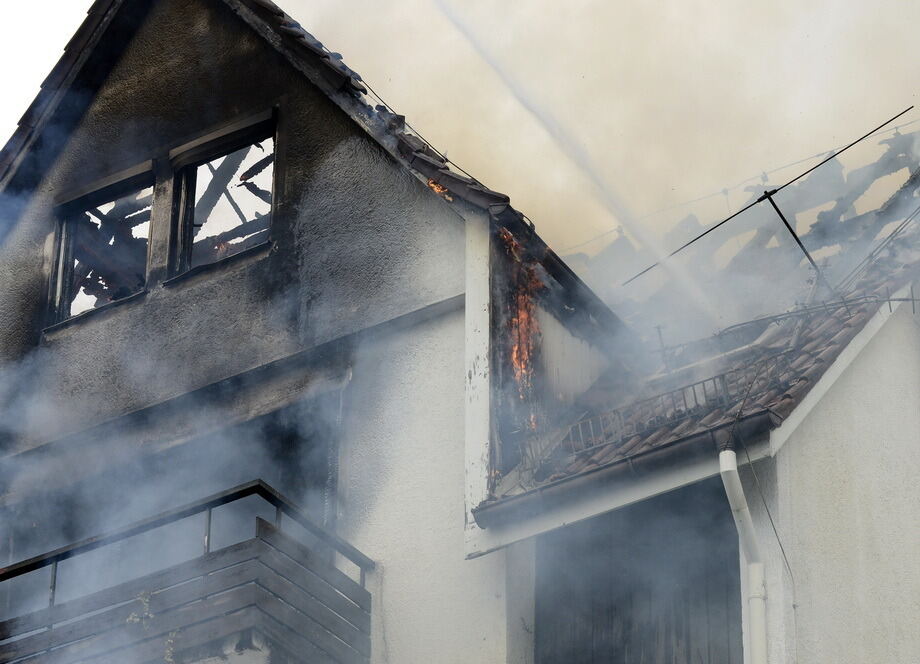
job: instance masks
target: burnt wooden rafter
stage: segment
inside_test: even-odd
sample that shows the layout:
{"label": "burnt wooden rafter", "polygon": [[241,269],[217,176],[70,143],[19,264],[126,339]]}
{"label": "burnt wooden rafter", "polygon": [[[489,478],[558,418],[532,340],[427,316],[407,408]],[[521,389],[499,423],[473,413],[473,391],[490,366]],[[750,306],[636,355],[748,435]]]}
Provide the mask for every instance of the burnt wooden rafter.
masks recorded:
{"label": "burnt wooden rafter", "polygon": [[272,203],[271,193],[259,187],[252,182],[244,181],[237,185],[239,187],[244,187],[247,191],[260,200],[268,204]]}
{"label": "burnt wooden rafter", "polygon": [[[114,294],[118,287],[133,288],[138,282],[143,284],[146,260],[147,242],[144,238],[133,238],[129,225],[95,209],[88,212],[100,220],[98,229],[85,215],[74,220],[74,240],[73,255],[78,264],[74,269],[72,297],[82,288],[88,293],[101,297]],[[106,287],[100,291],[99,277],[104,281]],[[90,281],[90,275],[96,277]]]}
{"label": "burnt wooden rafter", "polygon": [[215,246],[240,238],[255,234],[268,229],[270,219],[270,215],[264,215],[245,222],[233,228],[218,234],[200,239],[197,244],[206,244],[211,246]]}
{"label": "burnt wooden rafter", "polygon": [[[833,202],[834,207],[818,214],[818,219],[802,237],[812,251],[842,243],[854,242],[861,245],[868,244],[886,224],[895,219],[904,202],[912,198],[920,186],[920,163],[900,150],[904,146],[899,142],[891,144],[888,151],[877,161],[849,172],[842,185],[846,188],[846,193],[838,198],[808,196],[806,210],[822,204]],[[852,209],[854,203],[870,189],[878,180],[906,168],[910,170],[910,175],[897,191],[888,198],[879,208],[844,219],[844,215]],[[753,259],[766,261],[775,249],[766,246],[773,237],[777,237],[778,227],[767,224],[758,228],[754,236],[738,252],[729,264],[728,270],[742,270]],[[803,210],[798,206],[783,205],[784,211],[791,219],[795,219],[795,212]],[[739,225],[733,233],[726,235],[726,241],[750,229]],[[807,179],[801,186],[804,190],[808,185]]]}
{"label": "burnt wooden rafter", "polygon": [[205,190],[199,198],[194,209],[194,216],[195,220],[207,219],[213,211],[219,200],[226,192],[233,177],[238,171],[249,151],[250,146],[226,156],[218,167],[212,169],[212,178]]}
{"label": "burnt wooden rafter", "polygon": [[[245,223],[246,217],[244,213],[235,200],[226,186],[222,191],[221,194],[227,199],[228,203],[242,223]],[[208,162],[207,166],[213,178],[216,172],[215,168]],[[196,222],[194,233],[197,234],[198,230],[204,223],[203,219],[200,223]]]}
{"label": "burnt wooden rafter", "polygon": [[[107,213],[109,217],[116,218],[132,227],[139,225],[145,221],[149,220],[149,209],[152,205],[153,193],[136,197],[126,197],[117,201],[111,210]],[[147,217],[143,218],[139,213],[148,212]]]}
{"label": "burnt wooden rafter", "polygon": [[263,171],[274,162],[274,153],[272,153],[259,160],[238,177],[241,182],[245,182],[251,179]]}

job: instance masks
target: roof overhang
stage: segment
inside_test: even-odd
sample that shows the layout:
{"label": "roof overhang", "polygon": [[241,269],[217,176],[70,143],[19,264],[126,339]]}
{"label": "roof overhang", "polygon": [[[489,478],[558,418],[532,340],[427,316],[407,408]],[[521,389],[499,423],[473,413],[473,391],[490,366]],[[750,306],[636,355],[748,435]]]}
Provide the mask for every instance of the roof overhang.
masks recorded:
{"label": "roof overhang", "polygon": [[[730,433],[723,427],[690,436],[663,447],[548,484],[519,495],[482,505],[473,510],[478,528],[467,529],[466,552],[468,558],[475,558],[522,540],[608,512],[714,476],[719,473],[718,452]],[[784,419],[769,411],[760,411],[746,416],[738,421],[735,436],[745,441],[751,462],[775,456],[823,397],[886,323],[904,304],[911,286],[905,286],[894,295],[890,303],[882,304],[861,330],[847,345],[798,406]]]}

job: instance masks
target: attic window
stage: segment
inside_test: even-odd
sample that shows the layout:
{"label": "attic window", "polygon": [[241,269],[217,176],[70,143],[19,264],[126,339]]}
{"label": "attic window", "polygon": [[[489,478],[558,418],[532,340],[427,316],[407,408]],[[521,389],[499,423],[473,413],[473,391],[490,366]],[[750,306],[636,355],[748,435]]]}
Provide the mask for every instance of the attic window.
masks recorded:
{"label": "attic window", "polygon": [[272,211],[275,142],[271,125],[264,123],[243,133],[219,139],[196,149],[179,169],[178,192],[179,231],[174,254],[174,274],[217,262],[268,241]]}
{"label": "attic window", "polygon": [[55,323],[140,292],[145,288],[150,217],[153,196],[152,175],[146,174],[140,177],[101,189],[62,206],[59,211],[61,221],[57,251],[57,263],[51,301]]}

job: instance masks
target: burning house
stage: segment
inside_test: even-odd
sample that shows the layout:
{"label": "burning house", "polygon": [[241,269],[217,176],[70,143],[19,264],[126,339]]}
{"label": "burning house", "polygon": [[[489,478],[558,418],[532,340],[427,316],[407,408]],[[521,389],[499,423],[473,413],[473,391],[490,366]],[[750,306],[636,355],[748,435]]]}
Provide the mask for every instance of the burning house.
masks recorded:
{"label": "burning house", "polygon": [[[728,327],[716,336],[660,348],[641,336],[643,303],[610,308],[547,246],[507,196],[460,172],[391,109],[375,104],[358,74],[270,0],[97,0],[0,155],[0,452],[0,662],[516,662],[907,662],[920,647],[914,635],[916,546],[903,528],[920,503],[912,480],[920,357],[913,298],[918,165],[911,144],[893,142],[890,156],[843,184],[865,188],[882,176],[907,173],[896,193],[875,210],[853,213],[856,198],[834,197],[804,240],[847,247],[832,297],[813,280],[804,303]],[[766,230],[757,230],[736,268],[786,261],[789,278],[809,270]],[[828,203],[808,194],[805,181],[788,213]]]}
{"label": "burning house", "polygon": [[[464,528],[476,526],[466,507],[480,485],[464,490],[467,452],[481,447],[483,498],[497,480],[498,462],[510,469],[522,448],[492,445],[493,375],[501,375],[502,433],[518,441],[544,423],[547,394],[562,407],[618,361],[612,349],[625,327],[543,242],[505,196],[451,170],[443,157],[406,127],[403,117],[371,103],[359,76],[274,4],[265,0],[99,0],[92,8],[2,154],[2,447],[1,661],[201,661],[228,656],[243,661],[485,661],[503,659],[507,646],[504,556],[465,560]],[[550,382],[535,374],[554,353],[567,353]]]}

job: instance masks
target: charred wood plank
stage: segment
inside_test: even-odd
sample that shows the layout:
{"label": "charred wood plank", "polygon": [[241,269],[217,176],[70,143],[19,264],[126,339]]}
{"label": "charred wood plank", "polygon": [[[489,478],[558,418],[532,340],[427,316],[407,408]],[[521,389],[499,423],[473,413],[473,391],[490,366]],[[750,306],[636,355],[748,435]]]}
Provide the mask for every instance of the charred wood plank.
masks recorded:
{"label": "charred wood plank", "polygon": [[270,154],[258,161],[252,166],[240,175],[239,179],[242,183],[254,177],[263,171],[274,161],[274,154]]}
{"label": "charred wood plank", "polygon": [[[118,649],[117,658],[125,657],[122,649],[138,642],[179,630],[187,626],[217,618],[255,604],[257,587],[253,585],[240,587],[202,601],[193,603],[151,618],[146,624],[128,624],[93,636],[83,640],[57,649],[30,660],[36,664],[65,664],[103,655]],[[124,662],[123,658],[114,661]]]}
{"label": "charred wood plank", "polygon": [[349,644],[338,639],[311,619],[293,608],[273,594],[263,591],[257,598],[256,605],[261,611],[292,631],[314,646],[327,653],[337,662],[344,664],[365,664],[368,659]]}
{"label": "charred wood plank", "polygon": [[121,219],[102,212],[96,208],[86,211],[91,215],[97,218],[100,222],[100,232],[116,239],[116,241],[129,242],[134,239],[131,231],[131,227]]}
{"label": "charred wood plank", "polygon": [[194,210],[195,224],[207,219],[213,211],[219,200],[227,189],[233,177],[238,171],[251,148],[247,147],[226,156],[218,167],[212,168],[212,177],[205,190],[199,198]]}
{"label": "charred wood plank", "polygon": [[132,228],[139,226],[150,221],[151,217],[151,209],[146,209],[125,217],[122,219],[121,223]]}
{"label": "charred wood plank", "polygon": [[247,540],[201,557],[129,582],[19,617],[0,622],[0,638],[4,639],[38,629],[53,623],[58,623],[70,620],[80,615],[96,611],[138,595],[148,589],[186,582],[196,577],[215,572],[254,558],[258,555],[259,543],[255,540]]}
{"label": "charred wood plank", "polygon": [[234,239],[253,234],[268,228],[270,220],[270,216],[266,215],[243,223],[227,231],[215,235],[202,238],[196,241],[196,244],[207,244],[214,246],[228,242]]}
{"label": "charred wood plank", "polygon": [[259,609],[261,620],[259,627],[272,644],[272,651],[279,645],[293,661],[307,661],[311,664],[339,664],[332,657],[315,646],[305,639]]}
{"label": "charred wood plank", "polygon": [[79,263],[88,263],[97,274],[103,277],[107,284],[117,284],[131,287],[145,283],[147,240],[133,238],[129,241],[117,242],[110,245],[105,239],[108,235],[87,221],[85,224],[80,224],[75,234],[73,256]]}
{"label": "charred wood plank", "polygon": [[323,628],[363,654],[369,656],[371,644],[369,633],[363,632],[340,616],[327,606],[296,585],[296,583],[263,566],[263,572],[258,575],[257,583],[273,595],[279,597],[299,611],[310,618]]}
{"label": "charred wood plank", "polygon": [[920,185],[920,167],[915,167],[908,179],[875,212],[871,223],[865,224],[863,231],[857,240],[863,245],[871,243],[879,232],[885,225],[906,215],[909,210],[913,208],[915,203],[914,194]]}
{"label": "charred wood plank", "polygon": [[838,198],[833,208],[825,213],[820,214],[815,226],[822,223],[831,225],[835,222],[840,222],[843,216],[851,207],[856,200],[869,190],[872,185],[879,179],[892,174],[904,168],[911,166],[910,160],[905,156],[889,152],[882,156],[878,161],[850,172],[847,176],[846,181],[847,191],[845,195]]}
{"label": "charred wood plank", "polygon": [[370,611],[371,601],[371,596],[368,591],[341,571],[324,560],[315,552],[280,532],[272,525],[263,519],[257,518],[257,538],[286,555],[327,583],[340,593],[366,611]]}
{"label": "charred wood plank", "polygon": [[[258,575],[258,569],[254,560],[178,585],[174,579],[166,579],[162,582],[173,587],[157,590],[157,586],[149,586],[147,590],[134,596],[124,593],[119,601],[134,600],[101,613],[96,612],[84,618],[47,631],[0,646],[0,661],[8,661],[53,648],[57,648],[120,627],[139,624],[146,629],[151,621],[158,615],[185,605],[254,581]],[[142,593],[153,590],[147,596]]]}
{"label": "charred wood plank", "polygon": [[271,193],[259,187],[251,182],[243,182],[237,185],[239,187],[243,187],[253,195],[262,201],[268,204],[272,203]]}
{"label": "charred wood plank", "polygon": [[[222,191],[221,193],[227,200],[229,204],[242,223],[246,223],[246,216],[234,199],[229,191],[229,183]],[[214,167],[210,163],[206,164],[213,177],[215,171]],[[202,225],[205,223],[203,220]]]}
{"label": "charred wood plank", "polygon": [[113,218],[131,222],[133,221],[133,216],[140,212],[147,210],[152,206],[153,193],[133,198],[127,197],[118,200],[113,207],[107,214]]}
{"label": "charred wood plank", "polygon": [[334,611],[363,632],[370,632],[370,618],[369,611],[364,610],[339,593],[320,578],[271,547],[267,545],[265,549],[260,556],[261,563],[278,574],[294,583],[303,590]]}
{"label": "charred wood plank", "polygon": [[74,296],[80,289],[92,270],[92,266],[87,263],[78,262],[78,264],[74,267],[72,275],[70,293]]}
{"label": "charred wood plank", "polygon": [[202,241],[194,244],[191,265],[196,266],[213,263],[240,253],[250,248],[267,242],[269,237],[269,230],[265,229],[254,234],[239,242],[231,243],[222,243],[214,245]]}
{"label": "charred wood plank", "polygon": [[261,612],[253,605],[237,611],[167,633],[92,660],[94,664],[125,664],[125,662],[140,662],[163,663],[171,654],[174,661],[194,661],[181,656],[184,652],[193,651],[203,645],[213,643],[257,626],[263,620]]}
{"label": "charred wood plank", "polygon": [[253,234],[241,241],[232,245],[234,249],[233,253],[239,253],[247,249],[269,241],[269,229],[264,229]]}

